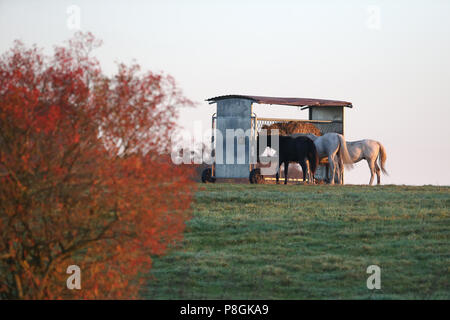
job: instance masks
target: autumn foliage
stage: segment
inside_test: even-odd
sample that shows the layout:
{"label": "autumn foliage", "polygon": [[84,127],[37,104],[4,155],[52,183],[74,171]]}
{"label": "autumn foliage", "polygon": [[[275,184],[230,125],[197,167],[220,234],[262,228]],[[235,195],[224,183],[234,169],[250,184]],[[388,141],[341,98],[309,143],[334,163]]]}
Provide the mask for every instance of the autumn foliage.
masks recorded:
{"label": "autumn foliage", "polygon": [[[151,266],[153,256],[162,254],[181,239],[185,224],[188,218],[193,186],[186,169],[173,165],[168,155],[170,135],[174,129],[178,107],[191,104],[182,94],[170,76],[140,71],[138,65],[119,65],[116,75],[105,76],[96,60],[91,57],[91,51],[101,44],[92,35],[79,33],[64,47],[56,47],[52,56],[47,56],[37,47],[27,48],[18,41],[0,60],[0,297],[32,299],[79,298],[136,298]],[[68,290],[66,286],[66,268],[73,264],[78,265],[82,272],[82,290]]]}

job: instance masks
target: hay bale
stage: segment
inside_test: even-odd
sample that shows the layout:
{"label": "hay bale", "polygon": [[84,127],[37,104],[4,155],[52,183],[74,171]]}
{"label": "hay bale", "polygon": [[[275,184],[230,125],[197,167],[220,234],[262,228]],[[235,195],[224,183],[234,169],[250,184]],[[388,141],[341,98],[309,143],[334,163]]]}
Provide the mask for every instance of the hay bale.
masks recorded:
{"label": "hay bale", "polygon": [[322,133],[313,123],[294,121],[290,121],[286,122],[276,122],[269,126],[265,124],[261,129],[266,129],[268,134],[271,134],[271,129],[279,129],[279,135],[290,135],[296,133],[310,133],[321,137]]}

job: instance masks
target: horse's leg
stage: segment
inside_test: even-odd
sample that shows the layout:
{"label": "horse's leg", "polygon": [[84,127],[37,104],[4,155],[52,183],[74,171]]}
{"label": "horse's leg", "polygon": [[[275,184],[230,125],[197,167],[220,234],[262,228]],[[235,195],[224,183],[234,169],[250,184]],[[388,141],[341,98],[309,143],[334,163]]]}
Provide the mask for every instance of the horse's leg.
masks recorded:
{"label": "horse's leg", "polygon": [[[310,179],[310,173],[311,171],[309,165],[309,161],[306,157],[305,160],[306,167],[307,173],[308,174],[303,175],[303,181],[305,181],[305,176],[307,180],[310,181],[311,177]],[[299,163],[301,166],[300,162]],[[303,172],[303,169],[302,170]]]}
{"label": "horse's leg", "polygon": [[284,168],[285,181],[284,184],[287,184],[288,174],[289,161],[285,161],[284,166],[285,170]]}
{"label": "horse's leg", "polygon": [[326,170],[325,181],[329,183],[330,179],[329,180],[330,172],[330,168],[328,162],[326,165]]}
{"label": "horse's leg", "polygon": [[337,154],[334,156],[335,162],[334,161],[335,169],[335,184],[336,182],[336,178],[338,184],[341,184],[340,173],[340,168],[339,157]]}
{"label": "horse's leg", "polygon": [[339,169],[338,173],[339,175],[339,183],[342,184],[343,184],[343,182],[344,166],[343,161],[341,157],[338,157],[339,163]]}
{"label": "horse's leg", "polygon": [[276,184],[279,184],[279,175],[282,162],[279,162],[279,163],[276,174]]}
{"label": "horse's leg", "polygon": [[[307,160],[307,167],[309,175],[308,177],[309,181],[313,184],[315,184],[314,174],[311,169],[310,162],[311,161]],[[316,169],[317,171],[317,168]]]}
{"label": "horse's leg", "polygon": [[377,163],[376,164],[376,159],[375,161],[375,167],[377,178],[377,185],[380,185],[380,178],[381,174],[380,171],[381,171]]}
{"label": "horse's leg", "polygon": [[308,177],[308,182],[312,182],[314,185],[314,177],[312,171],[310,167],[310,161],[308,159],[304,162],[306,163],[306,167],[308,172],[307,179]]}
{"label": "horse's leg", "polygon": [[303,159],[299,161],[299,163],[302,169],[303,177],[303,182],[306,182],[306,178],[308,175],[308,167],[304,159]]}
{"label": "horse's leg", "polygon": [[371,176],[370,180],[369,185],[372,185],[373,183],[375,171],[374,162],[370,160],[367,160],[371,174]]}
{"label": "horse's leg", "polygon": [[335,171],[336,167],[334,161],[334,157],[331,155],[329,155],[328,158],[328,160],[330,168],[330,184],[334,185],[335,183]]}

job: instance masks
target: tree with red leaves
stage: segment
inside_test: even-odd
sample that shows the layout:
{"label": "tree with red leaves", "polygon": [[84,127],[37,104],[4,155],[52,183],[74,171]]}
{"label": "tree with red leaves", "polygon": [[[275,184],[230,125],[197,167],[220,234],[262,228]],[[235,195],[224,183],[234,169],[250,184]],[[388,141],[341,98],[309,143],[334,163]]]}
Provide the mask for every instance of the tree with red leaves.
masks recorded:
{"label": "tree with red leaves", "polygon": [[[177,107],[192,104],[180,91],[171,77],[150,72],[141,73],[138,65],[119,65],[117,74],[111,77],[104,76],[97,60],[91,57],[91,51],[101,44],[90,34],[78,33],[66,47],[56,47],[53,56],[46,56],[37,47],[27,48],[19,42],[0,59],[0,297],[8,299],[71,299],[136,298],[152,263],[152,256],[163,254],[182,237],[185,221],[189,218],[193,187],[189,177],[192,173],[172,164],[169,156],[170,136],[176,125]],[[81,290],[69,290],[66,285],[67,269],[71,264],[80,267],[82,277]]]}

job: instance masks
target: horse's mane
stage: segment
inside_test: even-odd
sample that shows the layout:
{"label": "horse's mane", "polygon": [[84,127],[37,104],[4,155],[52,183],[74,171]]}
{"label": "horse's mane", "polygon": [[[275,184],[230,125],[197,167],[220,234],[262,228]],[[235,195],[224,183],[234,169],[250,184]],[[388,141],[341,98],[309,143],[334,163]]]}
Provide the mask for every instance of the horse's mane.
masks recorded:
{"label": "horse's mane", "polygon": [[283,136],[290,135],[296,133],[309,133],[313,134],[317,136],[321,136],[322,132],[314,125],[311,123],[305,122],[291,121],[286,122],[277,122],[270,125],[264,125],[261,129],[266,129],[268,135],[271,134],[272,129],[279,129],[279,135]]}

